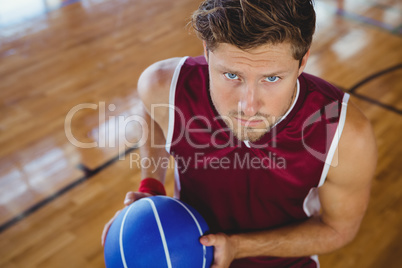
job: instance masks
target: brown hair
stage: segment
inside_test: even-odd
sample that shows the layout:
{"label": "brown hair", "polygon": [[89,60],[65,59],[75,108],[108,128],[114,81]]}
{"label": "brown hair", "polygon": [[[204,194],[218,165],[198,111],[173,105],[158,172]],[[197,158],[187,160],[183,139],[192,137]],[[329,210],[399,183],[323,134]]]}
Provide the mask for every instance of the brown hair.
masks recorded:
{"label": "brown hair", "polygon": [[301,60],[310,47],[315,28],[315,12],[313,7],[312,0],[205,0],[193,14],[191,23],[196,31],[198,37],[206,42],[208,49],[213,50],[221,43],[226,43],[234,45],[243,50],[251,49],[266,44],[275,44],[285,42],[290,42],[293,50],[293,57],[297,60]]}

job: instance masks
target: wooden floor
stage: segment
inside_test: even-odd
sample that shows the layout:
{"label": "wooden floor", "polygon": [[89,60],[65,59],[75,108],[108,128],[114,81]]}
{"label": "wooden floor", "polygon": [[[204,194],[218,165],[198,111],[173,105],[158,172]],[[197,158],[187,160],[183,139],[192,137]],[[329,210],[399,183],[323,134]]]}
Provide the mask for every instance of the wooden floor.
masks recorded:
{"label": "wooden floor", "polygon": [[[88,0],[76,1],[40,0],[0,0],[0,263],[0,267],[86,267],[104,267],[100,236],[105,222],[121,207],[126,191],[137,189],[139,178],[136,144],[140,137],[139,125],[129,117],[138,113],[137,79],[144,68],[155,61],[176,56],[196,56],[202,53],[201,42],[185,27],[191,13],[200,2],[191,0]],[[356,103],[373,123],[379,150],[379,161],[368,211],[357,238],[348,246],[331,254],[320,256],[322,268],[355,268],[402,267],[402,145],[401,140],[402,120],[402,3],[398,0],[346,0],[342,3],[316,0],[318,26],[307,71],[326,79],[352,95],[352,101]],[[173,189],[172,173],[170,169],[168,176],[168,194],[172,195]],[[93,148],[80,148],[79,142]],[[343,6],[343,10],[337,10],[336,6]]]}

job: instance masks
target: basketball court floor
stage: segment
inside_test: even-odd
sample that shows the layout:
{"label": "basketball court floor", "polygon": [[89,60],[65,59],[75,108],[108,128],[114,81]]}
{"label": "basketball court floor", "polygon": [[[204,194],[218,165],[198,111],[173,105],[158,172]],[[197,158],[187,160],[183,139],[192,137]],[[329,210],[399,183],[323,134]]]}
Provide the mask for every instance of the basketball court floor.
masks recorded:
{"label": "basketball court floor", "polygon": [[[202,55],[201,43],[186,25],[192,12],[197,8],[199,1],[189,0],[0,0],[0,268],[25,267],[104,267],[102,247],[100,241],[103,226],[123,204],[125,192],[137,189],[140,178],[137,144],[142,133],[135,116],[140,112],[136,84],[141,71],[153,62],[172,57]],[[357,268],[400,267],[402,260],[402,144],[402,2],[398,0],[316,0],[317,30],[306,71],[323,78],[351,94],[351,98],[372,122],[377,140],[379,158],[368,210],[356,239],[341,250],[320,257],[322,268]],[[173,195],[172,169],[168,169],[167,182],[168,195]]]}

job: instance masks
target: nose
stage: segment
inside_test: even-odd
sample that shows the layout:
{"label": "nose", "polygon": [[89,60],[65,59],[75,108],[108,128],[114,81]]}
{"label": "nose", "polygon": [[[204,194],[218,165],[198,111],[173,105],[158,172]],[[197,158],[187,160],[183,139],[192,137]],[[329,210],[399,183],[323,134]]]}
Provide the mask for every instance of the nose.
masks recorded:
{"label": "nose", "polygon": [[250,117],[256,115],[259,109],[260,101],[257,96],[257,88],[255,85],[251,84],[252,85],[246,85],[245,92],[242,98],[239,103],[239,108],[242,112],[243,110],[244,115]]}

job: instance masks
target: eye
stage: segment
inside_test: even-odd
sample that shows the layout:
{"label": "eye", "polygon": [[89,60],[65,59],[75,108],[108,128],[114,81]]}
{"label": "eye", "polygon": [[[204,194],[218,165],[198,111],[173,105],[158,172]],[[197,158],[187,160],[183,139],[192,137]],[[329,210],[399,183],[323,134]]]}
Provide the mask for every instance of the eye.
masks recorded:
{"label": "eye", "polygon": [[238,77],[236,74],[230,73],[224,73],[224,74],[226,77],[227,78],[231,80],[235,80],[239,78]]}
{"label": "eye", "polygon": [[269,82],[275,82],[279,80],[279,77],[277,76],[269,76],[271,77],[266,77],[265,80]]}

